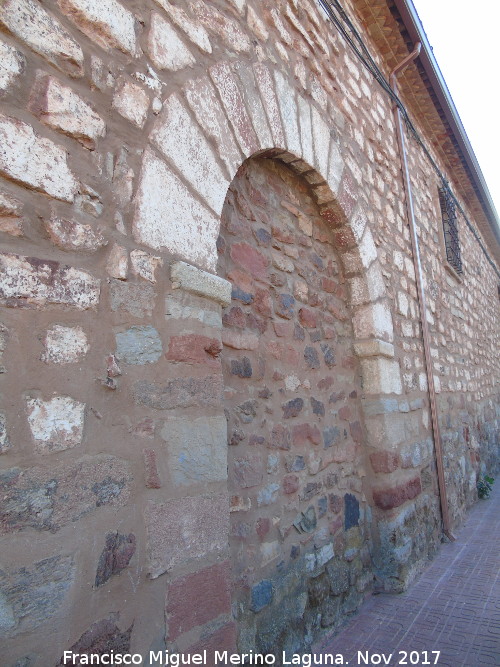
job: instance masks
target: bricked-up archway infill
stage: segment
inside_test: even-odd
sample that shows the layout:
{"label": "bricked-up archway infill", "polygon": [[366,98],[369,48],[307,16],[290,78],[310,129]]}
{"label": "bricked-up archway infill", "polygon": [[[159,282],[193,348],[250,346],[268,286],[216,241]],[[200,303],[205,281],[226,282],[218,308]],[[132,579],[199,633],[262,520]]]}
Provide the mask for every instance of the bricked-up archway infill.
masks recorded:
{"label": "bricked-up archway infill", "polygon": [[219,241],[219,274],[232,283],[232,303],[223,311],[223,362],[226,415],[228,419],[228,483],[231,500],[231,546],[233,577],[233,612],[236,616],[241,653],[251,649],[279,654],[284,648],[307,649],[307,635],[339,624],[345,615],[357,609],[373,580],[370,552],[370,511],[363,488],[366,450],[360,415],[361,390],[359,361],[354,354],[351,315],[346,305],[346,287],[342,268],[333,243],[333,230],[322,218],[307,181],[276,160],[250,159],[239,169],[226,198]]}
{"label": "bricked-up archway infill", "polygon": [[[420,468],[429,461],[431,450],[426,441],[418,460],[398,451],[406,438],[404,422],[409,406],[403,395],[399,352],[395,346],[392,315],[376,247],[366,213],[367,203],[350,168],[346,166],[337,137],[314,104],[297,93],[287,77],[257,62],[250,68],[241,63],[220,63],[210,67],[206,75],[186,83],[182,95],[170,94],[154,124],[144,156],[135,203],[133,231],[136,242],[179,255],[189,264],[177,263],[172,266],[172,286],[187,304],[193,294],[226,306],[226,289],[214,284],[221,213],[228,189],[245,158],[257,157],[278,159],[306,180],[320,216],[328,228],[343,273],[346,302],[350,309],[354,355],[358,358],[362,388],[360,424],[364,424],[367,462],[365,491],[367,503],[372,509],[372,562],[379,587],[401,591],[426,560],[437,539],[439,520],[432,471],[428,472],[423,494]],[[220,486],[224,478],[219,458],[226,443],[219,430],[210,431],[210,465],[198,475]],[[185,613],[191,618],[185,628],[199,621],[188,612],[191,598],[175,608],[167,591],[167,640],[175,640],[178,646],[188,646],[189,632],[178,642],[171,620]],[[209,331],[204,320],[197,336],[189,340],[207,358],[213,342],[204,339]],[[422,402],[413,406],[412,423],[417,424],[411,437],[419,437],[424,406]],[[268,583],[254,591],[259,601],[271,595]],[[186,346],[178,351],[179,360],[198,356]],[[252,647],[252,632],[241,638],[240,642]],[[216,540],[219,551],[227,536],[221,533]],[[225,616],[218,607],[216,616],[227,620],[228,605]],[[298,628],[295,637],[305,639]],[[219,420],[224,402],[216,412]],[[186,583],[180,578],[179,589]],[[245,361],[240,372],[245,375]],[[208,610],[203,620],[209,622]],[[213,377],[218,375],[214,364]]]}

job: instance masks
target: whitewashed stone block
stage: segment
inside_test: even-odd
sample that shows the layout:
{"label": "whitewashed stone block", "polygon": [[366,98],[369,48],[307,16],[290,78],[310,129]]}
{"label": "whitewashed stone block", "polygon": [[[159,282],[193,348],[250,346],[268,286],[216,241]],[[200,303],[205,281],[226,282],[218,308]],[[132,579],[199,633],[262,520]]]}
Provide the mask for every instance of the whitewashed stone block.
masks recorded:
{"label": "whitewashed stone block", "polygon": [[184,44],[170,24],[158,14],[156,12],[152,17],[150,33],[148,39],[148,51],[155,66],[162,70],[176,71],[195,64],[195,59],[191,53]]}
{"label": "whitewashed stone block", "polygon": [[30,109],[48,126],[71,136],[90,149],[94,149],[97,139],[105,135],[106,126],[104,120],[78,95],[70,88],[62,84],[54,77],[42,75],[37,79],[30,101]]}
{"label": "whitewashed stone block", "polygon": [[78,184],[67,163],[67,155],[64,149],[50,140],[37,135],[31,126],[19,120],[5,116],[0,114],[0,172],[31,187],[41,190],[58,199],[72,202],[78,189]]}
{"label": "whitewashed stone block", "polygon": [[192,186],[196,192],[200,193],[207,203],[217,214],[221,213],[228,188],[230,183],[224,175],[216,160],[214,153],[201,132],[176,95],[172,95],[164,103],[163,108],[151,136],[152,140],[165,156],[171,160]]}
{"label": "whitewashed stone block", "polygon": [[78,27],[85,35],[105,49],[117,48],[133,56],[136,52],[135,20],[133,14],[120,3],[115,0],[57,0],[60,8]]}
{"label": "whitewashed stone block", "polygon": [[44,260],[5,253],[0,255],[0,303],[12,305],[28,305],[38,307],[48,304],[57,304],[70,306],[82,310],[94,307],[98,304],[100,293],[100,281],[84,271],[49,260]]}
{"label": "whitewashed stone block", "polygon": [[284,76],[278,71],[275,72],[276,91],[279,102],[279,106],[286,138],[286,148],[291,152],[298,157],[302,157],[302,151],[299,132],[297,116],[297,108],[295,100],[295,91]]}
{"label": "whitewashed stone block", "polygon": [[185,88],[185,94],[189,104],[195,115],[198,122],[203,129],[206,137],[212,139],[217,147],[219,156],[226,166],[231,179],[244,160],[231,130],[229,121],[216,95],[215,89],[208,78],[204,77],[188,82]]}
{"label": "whitewashed stone block", "polygon": [[34,51],[44,57],[63,71],[72,76],[79,77],[83,75],[83,67],[84,59],[82,49],[72,38],[58,21],[42,7],[40,3],[32,0],[4,0],[0,6],[0,21],[17,37]]}
{"label": "whitewashed stone block", "polygon": [[6,91],[11,86],[24,70],[25,66],[25,58],[18,50],[2,41],[0,41],[0,90]]}
{"label": "whitewashed stone block", "polygon": [[75,363],[80,361],[84,358],[90,347],[88,343],[86,334],[80,326],[68,327],[56,324],[47,331],[44,341],[44,351],[41,356],[41,360],[47,363],[64,364]]}
{"label": "whitewashed stone block", "polygon": [[219,220],[193,196],[186,187],[167,165],[150,151],[146,151],[136,198],[136,208],[133,226],[134,239],[139,243],[143,243],[158,250],[165,249],[209,270],[215,270],[217,262],[216,241],[219,228]]}
{"label": "whitewashed stone block", "polygon": [[167,0],[155,0],[167,13],[172,21],[183,30],[183,31],[194,44],[207,53],[211,53],[212,49],[208,34],[204,27],[197,22],[190,19],[184,10],[180,7],[174,6]]}
{"label": "whitewashed stone block", "polygon": [[83,436],[85,404],[65,396],[58,396],[46,401],[36,398],[27,399],[28,421],[37,451],[41,454],[48,454],[73,448],[81,443]]}

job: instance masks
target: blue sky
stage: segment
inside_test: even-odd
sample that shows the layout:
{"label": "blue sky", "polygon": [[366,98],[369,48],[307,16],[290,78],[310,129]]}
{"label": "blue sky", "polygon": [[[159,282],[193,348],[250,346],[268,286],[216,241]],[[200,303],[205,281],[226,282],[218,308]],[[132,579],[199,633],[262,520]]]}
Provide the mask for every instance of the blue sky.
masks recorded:
{"label": "blue sky", "polygon": [[499,46],[500,2],[495,0],[413,0],[438,63],[472,146],[498,213],[500,216],[500,78],[499,74],[500,64]]}

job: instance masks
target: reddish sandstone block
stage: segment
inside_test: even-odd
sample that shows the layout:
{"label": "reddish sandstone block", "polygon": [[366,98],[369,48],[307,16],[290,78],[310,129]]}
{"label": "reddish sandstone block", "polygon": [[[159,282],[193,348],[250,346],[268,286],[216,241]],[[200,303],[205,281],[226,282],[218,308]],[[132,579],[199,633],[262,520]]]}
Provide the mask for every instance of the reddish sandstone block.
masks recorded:
{"label": "reddish sandstone block", "polygon": [[313,311],[309,309],[305,308],[301,308],[298,312],[299,318],[301,325],[307,328],[317,328],[317,314]]}
{"label": "reddish sandstone block", "polygon": [[247,272],[244,272],[237,269],[233,269],[232,271],[228,272],[227,276],[227,280],[238,287],[243,291],[249,293],[253,293],[254,285],[252,278],[248,274]]}
{"label": "reddish sandstone block", "polygon": [[268,291],[263,289],[256,289],[254,296],[253,307],[258,313],[264,317],[270,317],[272,313],[272,300],[270,295]]}
{"label": "reddish sandstone block", "polygon": [[218,358],[222,349],[222,345],[219,340],[195,334],[179,335],[171,337],[166,358],[171,361],[191,363],[203,363],[216,368],[220,362]]}
{"label": "reddish sandstone block", "polygon": [[290,231],[286,229],[280,227],[272,226],[272,236],[279,241],[289,244],[293,244],[295,240],[294,234]]}
{"label": "reddish sandstone block", "polygon": [[231,605],[230,586],[230,565],[228,560],[195,573],[183,576],[173,582],[168,591],[166,609],[168,620],[168,637],[171,642],[191,628],[202,625],[224,613],[229,613]]}
{"label": "reddish sandstone block", "polygon": [[354,179],[348,171],[344,170],[341,184],[339,189],[338,200],[341,207],[346,217],[350,218],[355,208],[358,196],[357,195],[357,190]]}
{"label": "reddish sandstone block", "polygon": [[259,518],[256,523],[256,532],[260,539],[263,539],[269,532],[271,527],[271,523],[269,518]]}
{"label": "reddish sandstone block", "polygon": [[349,406],[343,406],[338,410],[338,415],[339,419],[345,420],[349,420],[351,416],[351,410]]}
{"label": "reddish sandstone block", "polygon": [[297,475],[290,474],[284,477],[283,482],[283,489],[285,494],[291,494],[296,492],[299,488],[299,479]]}
{"label": "reddish sandstone block", "polygon": [[273,324],[274,330],[277,337],[284,337],[291,338],[291,322],[274,321]]}
{"label": "reddish sandstone block", "polygon": [[246,319],[245,315],[240,307],[234,305],[228,312],[224,313],[223,318],[223,322],[224,326],[233,326],[242,329],[246,328]]}
{"label": "reddish sandstone block", "polygon": [[338,227],[345,222],[345,217],[343,213],[338,204],[332,202],[332,203],[325,207],[320,210],[320,215],[326,222],[329,226],[334,227]]}
{"label": "reddish sandstone block", "polygon": [[400,465],[400,458],[398,454],[387,451],[378,451],[370,454],[370,459],[374,472],[379,473],[377,472],[389,473],[395,471]]}
{"label": "reddish sandstone block", "polygon": [[235,459],[233,463],[233,472],[236,483],[243,488],[248,488],[256,486],[261,483],[263,476],[264,468],[262,459],[260,455],[250,455],[239,459]]}
{"label": "reddish sandstone block", "polygon": [[263,279],[267,276],[268,259],[260,252],[247,243],[241,242],[243,243],[236,243],[231,246],[230,253],[231,259],[250,273],[255,278]]}
{"label": "reddish sandstone block", "polygon": [[317,426],[305,423],[294,426],[292,433],[293,444],[299,446],[305,445],[309,442],[315,445],[319,445],[321,442],[321,433]]}
{"label": "reddish sandstone block", "polygon": [[416,477],[408,481],[395,487],[384,489],[374,490],[373,497],[375,504],[382,509],[392,509],[401,505],[405,502],[414,498],[420,494],[422,490],[420,477]]}
{"label": "reddish sandstone block", "polygon": [[[201,653],[206,649],[207,655],[206,667],[215,667],[215,651],[222,651],[226,650],[230,653],[235,653],[236,649],[236,626],[234,622],[231,622],[219,629],[211,635],[204,637],[198,642],[183,652],[188,653],[192,655]],[[217,666],[220,667],[220,662]]]}
{"label": "reddish sandstone block", "polygon": [[353,232],[349,227],[343,227],[339,229],[334,231],[334,242],[335,246],[341,250],[349,249],[355,247],[357,242]]}
{"label": "reddish sandstone block", "polygon": [[276,448],[286,450],[290,450],[291,444],[291,438],[289,429],[278,423],[272,430],[270,444],[270,448]]}

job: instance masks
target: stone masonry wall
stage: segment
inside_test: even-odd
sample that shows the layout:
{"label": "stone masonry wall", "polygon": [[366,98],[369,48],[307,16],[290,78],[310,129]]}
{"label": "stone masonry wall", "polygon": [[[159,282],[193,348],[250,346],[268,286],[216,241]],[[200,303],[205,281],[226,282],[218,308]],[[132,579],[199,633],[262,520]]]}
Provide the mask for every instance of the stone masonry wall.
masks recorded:
{"label": "stone masonry wall", "polygon": [[[58,664],[65,649],[88,652],[210,649],[309,645],[313,632],[337,622],[337,604],[350,614],[370,585],[401,591],[438,547],[441,529],[428,399],[398,151],[390,102],[312,0],[98,0],[4,0],[0,5],[0,352],[1,358],[0,460],[2,559],[0,574],[0,634],[6,666]],[[459,222],[465,272],[460,282],[446,270],[441,248],[437,181],[420,149],[408,140],[429,306],[450,509],[455,523],[474,499],[477,474],[494,469],[498,448],[498,279],[469,230]],[[275,626],[264,634],[270,599],[299,621],[287,637]],[[249,175],[265,159],[259,187],[249,191]],[[304,470],[286,470],[290,456],[301,457],[304,450]],[[251,552],[268,562],[245,574]],[[331,395],[347,383],[354,386],[336,404]],[[262,463],[262,482],[238,489],[259,471]],[[249,444],[255,422],[264,442]],[[278,185],[287,195],[269,206]],[[274,395],[256,399],[248,387]],[[257,504],[277,492],[275,505]],[[293,228],[294,243],[278,235]],[[304,341],[293,337],[296,323],[304,333]],[[249,499],[253,501],[250,520],[243,518]],[[359,504],[359,526],[350,523]],[[300,530],[290,526],[301,512]],[[273,454],[282,470],[273,474]]]}
{"label": "stone masonry wall", "polygon": [[254,648],[263,651],[306,648],[305,637],[339,624],[346,614],[357,610],[373,578],[369,553],[371,512],[362,489],[366,471],[363,428],[360,416],[360,371],[354,351],[350,309],[346,307],[345,280],[332,240],[332,232],[324,222],[309,193],[310,185],[276,161],[254,159],[244,164],[235,177],[223,210],[220,243],[220,273],[232,282],[232,301],[223,314],[225,401],[228,419],[228,469],[231,500],[231,539],[234,611],[238,625],[240,650]]}

